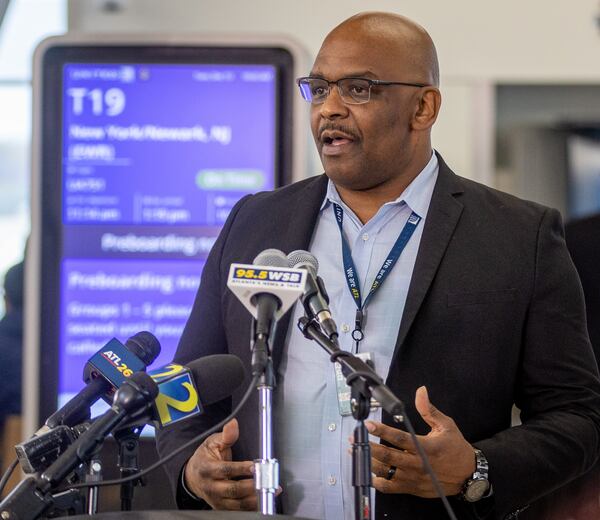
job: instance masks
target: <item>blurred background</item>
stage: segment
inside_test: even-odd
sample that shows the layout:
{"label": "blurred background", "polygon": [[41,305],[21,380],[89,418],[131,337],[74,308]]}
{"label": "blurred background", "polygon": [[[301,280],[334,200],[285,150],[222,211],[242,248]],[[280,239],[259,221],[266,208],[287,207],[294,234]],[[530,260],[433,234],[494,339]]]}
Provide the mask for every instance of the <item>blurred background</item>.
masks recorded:
{"label": "blurred background", "polygon": [[[289,2],[278,0],[218,0],[0,0],[0,238],[0,276],[23,258],[26,242],[32,230],[31,203],[33,92],[32,85],[33,51],[46,36],[68,34],[89,39],[137,35],[167,41],[172,37],[238,39],[247,35],[292,41],[296,50],[295,72],[300,76],[308,72],[325,34],[348,16],[367,9],[396,12],[423,24],[436,43],[441,71],[442,110],[433,134],[433,144],[456,173],[513,194],[558,208],[567,222],[600,212],[600,2],[594,0],[519,1],[485,2],[474,0],[455,0],[451,2],[424,2],[420,0],[344,0]],[[295,130],[295,160],[289,179],[298,179],[322,172],[306,126]],[[294,105],[295,125],[304,124],[308,107]],[[153,507],[170,506],[171,502],[149,501]],[[0,302],[0,316],[4,315],[4,303]]]}
{"label": "blurred background", "polygon": [[[307,72],[323,37],[333,26],[351,14],[367,9],[395,11],[418,21],[429,31],[437,46],[441,68],[443,107],[434,131],[434,145],[457,173],[523,197],[559,208],[566,219],[592,213],[600,208],[600,68],[598,64],[600,45],[600,4],[595,0],[545,2],[541,0],[492,3],[463,0],[433,4],[416,0],[364,2],[349,0],[290,2],[255,0],[251,2],[186,0],[0,0],[0,205],[0,273],[19,260],[30,228],[29,208],[32,50],[46,36],[66,33],[92,33],[199,34],[238,33],[283,34],[296,40],[305,49]],[[321,171],[310,142],[307,170],[294,176],[313,175]]]}

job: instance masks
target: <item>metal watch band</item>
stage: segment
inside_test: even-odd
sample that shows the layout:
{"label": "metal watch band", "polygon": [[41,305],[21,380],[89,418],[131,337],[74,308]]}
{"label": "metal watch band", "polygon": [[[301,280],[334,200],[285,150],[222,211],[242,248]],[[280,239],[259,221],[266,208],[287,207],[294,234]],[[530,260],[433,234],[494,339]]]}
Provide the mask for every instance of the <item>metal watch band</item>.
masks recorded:
{"label": "metal watch band", "polygon": [[491,494],[491,486],[488,479],[489,465],[487,460],[482,451],[474,447],[476,466],[474,473],[465,483],[460,495],[462,499],[468,502],[476,502]]}
{"label": "metal watch band", "polygon": [[489,469],[489,465],[487,460],[482,451],[476,448],[475,449],[476,465],[476,469],[474,473],[472,478],[476,478],[476,474],[477,475],[486,480],[489,480],[488,475]]}

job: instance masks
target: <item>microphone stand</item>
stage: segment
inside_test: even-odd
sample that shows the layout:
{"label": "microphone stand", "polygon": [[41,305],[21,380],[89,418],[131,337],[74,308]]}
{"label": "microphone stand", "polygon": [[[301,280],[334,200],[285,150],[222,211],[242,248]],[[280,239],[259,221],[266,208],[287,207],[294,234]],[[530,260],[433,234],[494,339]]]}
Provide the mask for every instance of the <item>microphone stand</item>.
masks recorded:
{"label": "microphone stand", "polygon": [[[95,456],[108,433],[122,421],[126,414],[126,409],[116,412],[111,409],[102,416],[59,457],[51,466],[38,476],[31,476],[22,481],[0,504],[0,519],[5,520],[35,520],[56,504],[56,499],[62,496],[63,504],[74,496],[70,491],[54,496],[53,493],[72,471],[80,465]],[[80,495],[76,490],[75,494]]]}
{"label": "microphone stand", "polygon": [[272,395],[276,382],[268,339],[273,334],[273,326],[270,333],[256,331],[257,320],[252,320],[252,373],[254,377],[261,374],[256,387],[259,393],[259,418],[260,458],[254,461],[255,475],[255,482],[260,512],[265,515],[275,515],[275,494],[279,485],[279,464],[272,454]]}
{"label": "microphone stand", "polygon": [[340,363],[347,382],[351,387],[351,403],[352,413],[357,422],[354,432],[354,442],[352,450],[353,462],[352,484],[355,489],[355,519],[360,520],[370,520],[372,515],[370,488],[372,487],[370,446],[368,432],[364,423],[370,412],[371,397],[375,398],[386,411],[391,414],[397,422],[402,422],[405,414],[403,403],[397,398],[368,364],[351,353],[340,349],[335,336],[333,340],[323,333],[317,321],[304,316],[298,320],[298,327],[306,338],[316,341],[330,356],[331,361]]}
{"label": "microphone stand", "polygon": [[[113,432],[113,436],[118,444],[119,451],[117,465],[119,468],[120,478],[124,478],[138,472],[139,439],[142,429],[139,427],[126,427],[117,429]],[[135,480],[126,482],[121,484],[120,494],[121,502],[121,511],[131,511],[135,487],[138,485],[144,485],[144,480],[140,478]]]}
{"label": "microphone stand", "polygon": [[351,407],[353,416],[357,422],[354,431],[354,441],[352,449],[352,466],[353,470],[352,479],[352,484],[355,490],[355,518],[358,520],[370,520],[372,508],[370,487],[372,487],[371,464],[371,454],[368,433],[364,421],[370,415],[370,403],[371,395],[368,388],[359,388],[362,386],[357,379],[351,388]]}
{"label": "microphone stand", "polygon": [[[140,372],[141,382],[125,382],[116,393],[111,408],[95,420],[88,430],[75,440],[59,458],[38,476],[31,476],[22,481],[0,504],[0,520],[36,520],[56,504],[56,500],[61,497],[62,493],[54,494],[58,487],[75,469],[95,456],[107,436],[129,416],[145,407],[149,407],[158,393],[158,387],[146,373]],[[68,500],[72,495],[69,489],[63,494]],[[147,386],[150,382],[154,386]]]}
{"label": "microphone stand", "polygon": [[[85,482],[98,482],[102,480],[102,463],[99,458],[93,457],[88,464],[88,469],[85,476]],[[99,486],[93,486],[89,488],[87,495],[87,515],[95,515],[98,511]]]}

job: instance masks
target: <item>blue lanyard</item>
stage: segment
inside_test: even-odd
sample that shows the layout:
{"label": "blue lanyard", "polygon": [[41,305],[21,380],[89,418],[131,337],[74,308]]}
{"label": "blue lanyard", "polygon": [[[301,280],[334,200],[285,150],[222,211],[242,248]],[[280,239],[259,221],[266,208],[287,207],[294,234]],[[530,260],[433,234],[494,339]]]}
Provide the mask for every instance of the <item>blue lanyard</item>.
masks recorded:
{"label": "blue lanyard", "polygon": [[409,217],[405,225],[375,278],[368,294],[363,302],[362,299],[357,271],[354,264],[349,246],[344,236],[343,229],[343,208],[333,201],[332,205],[341,236],[344,271],[348,287],[357,307],[355,322],[355,327],[352,333],[352,337],[356,342],[356,346],[357,352],[360,341],[364,339],[363,324],[367,305],[388,276],[417,227],[421,219],[421,217],[413,211]]}

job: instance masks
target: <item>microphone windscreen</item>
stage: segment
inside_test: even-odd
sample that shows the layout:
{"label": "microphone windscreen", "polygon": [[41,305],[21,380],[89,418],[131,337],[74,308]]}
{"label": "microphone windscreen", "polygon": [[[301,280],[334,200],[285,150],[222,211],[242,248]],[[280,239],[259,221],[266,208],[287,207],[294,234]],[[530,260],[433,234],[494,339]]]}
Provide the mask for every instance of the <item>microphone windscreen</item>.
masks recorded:
{"label": "microphone windscreen", "polygon": [[277,249],[266,249],[257,255],[253,262],[253,265],[265,266],[280,267],[288,268],[288,260],[285,254],[281,251]]}
{"label": "microphone windscreen", "polygon": [[126,341],[125,346],[135,355],[148,366],[157,358],[161,350],[161,346],[157,338],[151,333],[147,331],[142,331],[137,333]]}
{"label": "microphone windscreen", "polygon": [[[119,387],[114,396],[111,409],[120,414],[124,412],[131,418],[137,414],[150,410],[159,392],[158,384],[145,372],[139,371],[133,374]],[[104,424],[102,417],[108,417],[103,414],[94,424]]]}
{"label": "microphone windscreen", "polygon": [[230,396],[242,383],[245,377],[245,370],[242,361],[236,356],[228,354],[217,354],[203,357],[187,363],[186,366],[191,372],[201,403],[206,406],[217,402]]}
{"label": "microphone windscreen", "polygon": [[152,378],[152,377],[145,372],[135,372],[129,379],[128,377],[128,382],[137,385],[140,391],[147,395],[149,401],[153,400],[157,397],[159,392],[159,388],[156,382]]}
{"label": "microphone windscreen", "polygon": [[313,275],[316,275],[318,273],[319,265],[317,258],[311,253],[307,251],[303,250],[295,250],[288,254],[287,258],[288,260],[288,267],[295,268],[300,268],[304,266],[307,266],[313,269]]}

